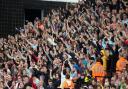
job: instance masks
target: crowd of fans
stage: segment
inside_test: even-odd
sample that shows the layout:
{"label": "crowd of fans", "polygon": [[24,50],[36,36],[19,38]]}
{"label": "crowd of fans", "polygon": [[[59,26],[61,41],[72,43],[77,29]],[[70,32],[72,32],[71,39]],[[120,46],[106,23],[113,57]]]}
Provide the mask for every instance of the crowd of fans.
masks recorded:
{"label": "crowd of fans", "polygon": [[128,7],[120,0],[83,0],[76,4],[67,4],[65,8],[60,8],[51,10],[51,12],[42,20],[36,18],[34,22],[27,22],[27,25],[24,26],[24,28],[19,30],[18,33],[13,36],[8,35],[8,38],[0,38],[0,89],[56,89],[60,88],[65,89],[128,89]]}

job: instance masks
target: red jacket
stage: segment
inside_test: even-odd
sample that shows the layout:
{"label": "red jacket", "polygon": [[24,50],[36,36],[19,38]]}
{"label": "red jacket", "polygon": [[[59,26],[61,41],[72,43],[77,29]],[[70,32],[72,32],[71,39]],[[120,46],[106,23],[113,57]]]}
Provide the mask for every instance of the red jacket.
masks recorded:
{"label": "red jacket", "polygon": [[128,38],[126,41],[125,39],[125,44],[128,45]]}
{"label": "red jacket", "polygon": [[34,54],[30,55],[32,56],[33,61],[37,62],[38,60],[38,56],[37,58]]}
{"label": "red jacket", "polygon": [[30,80],[29,80],[32,86],[32,88],[37,89],[37,87],[35,83],[33,81],[33,77],[31,77]]}

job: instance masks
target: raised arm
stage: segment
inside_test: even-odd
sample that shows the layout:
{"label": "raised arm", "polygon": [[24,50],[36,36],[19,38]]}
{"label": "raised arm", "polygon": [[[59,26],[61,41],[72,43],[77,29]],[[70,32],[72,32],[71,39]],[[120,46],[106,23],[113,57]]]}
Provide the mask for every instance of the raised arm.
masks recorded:
{"label": "raised arm", "polygon": [[32,45],[32,43],[26,39],[25,39],[28,44],[31,45]]}
{"label": "raised arm", "polygon": [[68,63],[71,69],[72,70],[73,70],[73,66],[68,58]]}

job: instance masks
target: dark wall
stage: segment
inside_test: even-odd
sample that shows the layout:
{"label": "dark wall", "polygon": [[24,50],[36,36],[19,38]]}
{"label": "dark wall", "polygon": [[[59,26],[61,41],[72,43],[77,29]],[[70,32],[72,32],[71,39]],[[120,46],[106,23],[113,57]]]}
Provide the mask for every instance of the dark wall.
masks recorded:
{"label": "dark wall", "polygon": [[23,0],[0,0],[0,34],[4,34],[15,33],[15,27],[19,27],[23,26],[24,15],[23,10]]}
{"label": "dark wall", "polygon": [[40,20],[41,18],[41,10],[39,9],[25,9],[25,20],[27,20],[33,22],[37,16]]}
{"label": "dark wall", "polygon": [[1,34],[5,36],[5,34],[12,34],[13,32],[13,35],[16,31],[15,30],[16,26],[17,28],[22,27],[23,27],[25,18],[25,9],[37,9],[42,10],[43,8],[44,12],[44,16],[46,16],[52,8],[58,8],[59,6],[64,7],[65,5],[65,3],[59,2],[49,2],[37,0],[0,0],[0,37],[1,35]]}
{"label": "dark wall", "polygon": [[50,10],[54,8],[54,9],[60,7],[65,7],[66,3],[62,2],[54,2],[39,0],[24,0],[24,8],[31,9],[43,9],[44,11],[44,16],[46,16],[49,12]]}

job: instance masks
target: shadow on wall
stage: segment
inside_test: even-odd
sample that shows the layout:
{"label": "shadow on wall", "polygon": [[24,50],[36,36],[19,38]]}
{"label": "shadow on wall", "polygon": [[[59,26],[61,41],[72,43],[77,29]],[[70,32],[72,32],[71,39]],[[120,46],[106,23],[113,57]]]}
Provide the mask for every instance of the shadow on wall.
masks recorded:
{"label": "shadow on wall", "polygon": [[37,16],[40,20],[41,18],[41,10],[39,9],[25,9],[25,22],[27,20],[33,22]]}

